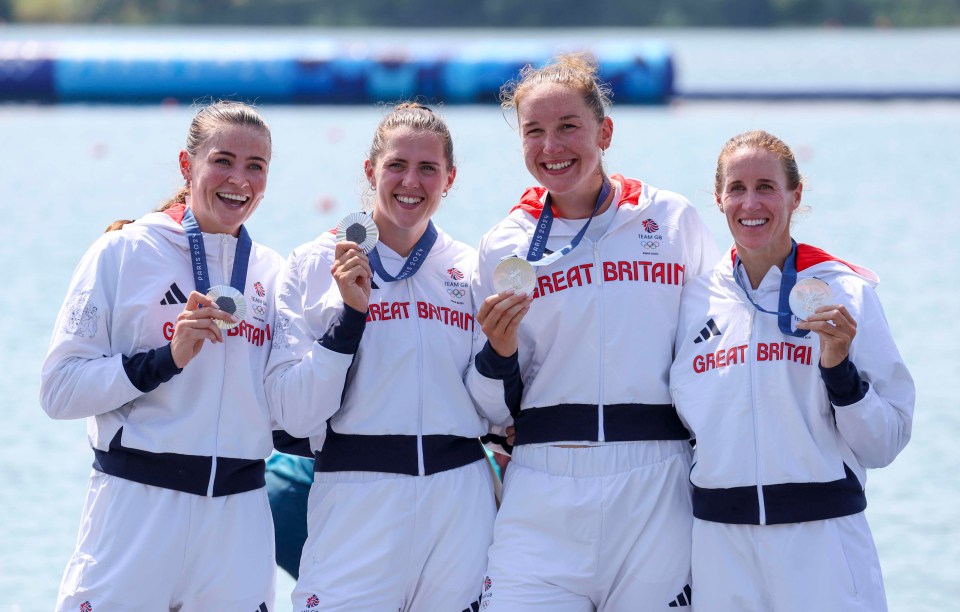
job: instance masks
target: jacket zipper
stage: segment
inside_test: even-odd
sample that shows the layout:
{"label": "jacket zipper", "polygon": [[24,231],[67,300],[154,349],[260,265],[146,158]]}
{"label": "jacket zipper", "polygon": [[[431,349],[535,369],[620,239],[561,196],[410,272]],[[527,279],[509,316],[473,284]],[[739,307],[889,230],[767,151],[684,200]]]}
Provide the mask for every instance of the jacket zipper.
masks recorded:
{"label": "jacket zipper", "polygon": [[[414,317],[417,328],[417,355],[419,386],[418,409],[417,438],[418,473],[421,477],[425,475],[423,451],[423,435],[422,431],[423,415],[424,381],[423,344],[420,320],[419,316]],[[412,281],[412,277],[408,277],[406,281],[411,303],[416,307]]]}
{"label": "jacket zipper", "polygon": [[[750,322],[751,336],[748,344],[750,371],[750,383],[751,401],[754,429],[755,457],[756,467],[756,488],[758,500],[759,518],[759,525],[766,525],[766,516],[762,485],[763,480],[760,447],[760,408],[757,404],[756,398],[760,396],[756,387],[758,379],[756,359],[751,356],[756,354],[755,342],[758,335],[756,327],[758,319],[755,309],[751,309],[750,316]],[[735,270],[735,274],[739,272]]]}
{"label": "jacket zipper", "polygon": [[[208,485],[207,496],[212,497],[213,495],[217,469],[217,462],[219,451],[219,436],[221,423],[223,390],[226,383],[226,376],[224,375],[221,379],[220,401],[218,403],[215,434],[214,439],[215,443],[214,450],[212,457],[210,477]],[[229,273],[226,266],[227,239],[226,235],[220,235],[220,253],[221,279],[225,279],[229,278]],[[226,373],[226,330],[221,329],[221,334],[225,337],[221,349],[224,355],[224,374]]]}
{"label": "jacket zipper", "polygon": [[604,403],[604,388],[605,384],[604,373],[605,354],[604,321],[604,286],[599,254],[599,241],[593,245],[595,271],[600,296],[599,305],[599,338],[600,342],[599,347],[599,379],[598,400],[598,442],[605,442]]}

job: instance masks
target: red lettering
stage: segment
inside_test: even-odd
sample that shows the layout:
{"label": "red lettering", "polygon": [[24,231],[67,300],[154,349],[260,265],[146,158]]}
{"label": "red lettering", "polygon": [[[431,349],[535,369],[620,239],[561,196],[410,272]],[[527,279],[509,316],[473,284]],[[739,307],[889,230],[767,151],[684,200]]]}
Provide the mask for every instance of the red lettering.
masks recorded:
{"label": "red lettering", "polygon": [[765,343],[757,343],[757,361],[767,361],[769,353],[768,345]]}
{"label": "red lettering", "polygon": [[[637,264],[643,267],[643,282],[650,282],[649,268],[653,262],[645,261],[638,261]],[[638,275],[638,281],[639,279],[639,273]]]}
{"label": "red lettering", "polygon": [[617,280],[617,266],[615,262],[603,261],[603,275],[604,281],[610,282],[611,281]]}
{"label": "red lettering", "polygon": [[653,263],[652,282],[658,282],[661,284],[666,284],[665,275],[665,264],[661,263]]}
{"label": "red lettering", "polygon": [[741,350],[746,347],[740,346],[742,347],[732,347],[727,351],[726,358],[726,362],[731,365],[739,363],[738,356],[738,349]]}
{"label": "red lettering", "polygon": [[375,321],[380,319],[381,311],[380,305],[372,302],[369,306],[369,312],[367,320],[370,321]]}
{"label": "red lettering", "polygon": [[782,360],[782,343],[770,343],[770,360]]}
{"label": "red lettering", "polygon": [[714,353],[710,353],[706,355],[706,365],[707,369],[712,369],[716,367],[716,358]]}
{"label": "red lettering", "polygon": [[702,373],[706,370],[704,362],[704,357],[701,355],[696,355],[693,360],[693,368],[696,373]]}
{"label": "red lettering", "polygon": [[580,270],[581,266],[576,266],[568,270],[566,279],[567,285],[571,287],[576,286],[583,286],[582,280],[580,276]]}
{"label": "red lettering", "polygon": [[418,317],[421,319],[429,319],[429,309],[427,304],[423,302],[417,302]]}
{"label": "red lettering", "polygon": [[591,270],[593,265],[592,263],[583,264],[577,267],[583,270],[586,279],[585,282],[587,284],[592,284],[591,274]]}
{"label": "red lettering", "polygon": [[538,277],[538,290],[541,295],[545,295],[549,289],[549,293],[553,293],[554,289],[549,275],[548,275]]}
{"label": "red lettering", "polygon": [[632,270],[633,267],[629,261],[619,261],[618,264],[618,271],[617,269],[618,279],[616,280],[628,280],[632,281],[637,279],[636,278]]}
{"label": "red lettering", "polygon": [[565,282],[565,276],[563,271],[556,271],[551,274],[551,279],[555,288],[557,292],[564,290],[568,287]]}
{"label": "red lettering", "polygon": [[164,339],[168,340],[168,341],[172,340],[174,333],[175,327],[172,322],[166,322],[163,326],[163,333]]}

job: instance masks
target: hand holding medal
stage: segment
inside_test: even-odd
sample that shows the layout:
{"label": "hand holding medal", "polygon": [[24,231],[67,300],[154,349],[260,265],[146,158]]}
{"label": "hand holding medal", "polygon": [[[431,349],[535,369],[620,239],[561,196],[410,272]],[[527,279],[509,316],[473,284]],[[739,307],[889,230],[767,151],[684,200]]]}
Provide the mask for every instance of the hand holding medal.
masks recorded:
{"label": "hand holding medal", "polygon": [[335,254],[335,260],[330,270],[340,290],[344,303],[359,312],[365,312],[368,306],[373,275],[367,255],[376,247],[379,236],[378,228],[370,215],[363,213],[351,213],[341,220],[335,231],[337,243]]}
{"label": "hand holding medal", "polygon": [[[789,294],[790,310],[802,320],[795,326],[800,330],[814,331],[820,337],[820,364],[827,369],[840,364],[849,354],[849,350],[857,331],[857,324],[844,305],[831,305],[835,300],[829,285],[820,279],[810,278],[798,281]],[[816,312],[825,305],[829,308]]]}

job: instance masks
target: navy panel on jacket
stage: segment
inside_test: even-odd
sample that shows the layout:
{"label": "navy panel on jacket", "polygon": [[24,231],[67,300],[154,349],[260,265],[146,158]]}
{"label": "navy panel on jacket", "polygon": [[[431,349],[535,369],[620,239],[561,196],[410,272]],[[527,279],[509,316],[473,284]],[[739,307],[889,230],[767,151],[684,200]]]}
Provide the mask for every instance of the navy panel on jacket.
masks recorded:
{"label": "navy panel on jacket", "polygon": [[[143,484],[199,495],[206,497],[213,463],[213,457],[168,453],[156,453],[121,446],[122,426],[111,441],[108,452],[94,448],[95,458],[93,467],[101,472]],[[265,463],[263,459],[257,460],[217,457],[212,496],[217,497],[254,490],[265,486]]]}
{"label": "navy panel on jacket", "polygon": [[[419,475],[417,435],[366,435],[337,433],[328,425],[326,438],[322,450],[315,453],[315,472],[364,471]],[[486,454],[478,438],[466,438],[458,436],[434,434],[421,436],[423,455],[424,473],[428,475],[464,466],[481,459],[486,459]]]}
{"label": "navy panel on jacket", "polygon": [[[846,478],[830,482],[788,483],[762,486],[762,491],[767,525],[804,522],[829,519],[856,514],[865,510],[867,504],[863,487],[848,466],[844,464]],[[749,486],[715,489],[693,486],[693,516],[703,520],[723,523],[760,525],[760,509],[757,486]]]}
{"label": "navy panel on jacket", "polygon": [[[583,404],[562,404],[554,406],[524,409],[515,419],[516,435],[515,445],[569,441],[598,441],[599,423],[599,413],[597,405]],[[658,440],[688,440],[691,436],[680,420],[674,407],[669,404],[616,404],[603,406],[604,426],[604,440],[610,442]]]}

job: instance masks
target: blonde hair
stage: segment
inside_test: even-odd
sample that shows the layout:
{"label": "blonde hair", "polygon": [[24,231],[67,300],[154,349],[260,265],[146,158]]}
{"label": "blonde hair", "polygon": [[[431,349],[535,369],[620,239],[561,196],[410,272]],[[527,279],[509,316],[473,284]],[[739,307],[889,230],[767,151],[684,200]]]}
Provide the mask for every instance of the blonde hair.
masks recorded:
{"label": "blonde hair", "polygon": [[519,113],[519,108],[523,98],[531,91],[542,84],[559,84],[570,88],[580,94],[599,122],[603,121],[606,116],[606,110],[611,104],[612,92],[608,84],[599,79],[597,63],[587,53],[572,53],[559,55],[546,65],[538,68],[528,65],[522,69],[518,79],[509,81],[502,86],[500,92],[501,107],[505,110],[512,109]]}
{"label": "blonde hair", "polygon": [[416,131],[431,132],[439,136],[443,145],[444,156],[450,170],[455,166],[454,159],[452,138],[448,127],[444,120],[430,108],[417,102],[401,102],[395,106],[394,110],[384,117],[377,126],[369,152],[367,157],[374,166],[386,145],[388,132],[398,128],[406,127]]}
{"label": "blonde hair", "polygon": [[781,162],[786,176],[788,189],[793,190],[803,183],[794,154],[788,145],[775,136],[763,130],[752,130],[734,136],[727,141],[721,150],[718,157],[715,178],[715,194],[719,195],[722,191],[725,178],[725,162],[728,157],[738,150],[744,148],[759,148],[774,154]]}

